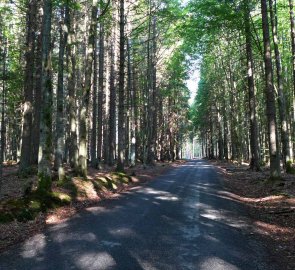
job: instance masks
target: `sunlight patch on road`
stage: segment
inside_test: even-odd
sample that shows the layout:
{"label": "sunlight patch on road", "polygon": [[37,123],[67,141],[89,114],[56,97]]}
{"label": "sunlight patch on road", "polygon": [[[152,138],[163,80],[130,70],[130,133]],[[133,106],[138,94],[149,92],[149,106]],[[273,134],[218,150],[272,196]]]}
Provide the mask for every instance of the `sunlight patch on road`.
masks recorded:
{"label": "sunlight patch on road", "polygon": [[207,219],[216,221],[221,222],[231,227],[238,228],[246,228],[250,226],[245,222],[246,221],[240,219],[239,217],[235,217],[231,216],[231,212],[225,211],[221,211],[210,209],[205,209],[200,215],[200,216]]}
{"label": "sunlight patch on road", "polygon": [[42,254],[46,246],[46,239],[45,235],[41,234],[38,234],[26,241],[23,247],[23,251],[21,252],[21,256],[24,258],[32,258],[37,257],[37,256]]}
{"label": "sunlight patch on road", "polygon": [[114,259],[106,252],[95,253],[93,252],[89,252],[87,253],[82,255],[77,258],[75,263],[80,268],[78,269],[88,270],[107,269],[109,269],[116,266],[116,263]]}
{"label": "sunlight patch on road", "polygon": [[174,195],[169,192],[156,190],[152,188],[146,188],[142,190],[141,189],[140,193],[152,195],[159,195],[154,198],[158,200],[169,201],[178,201],[179,199],[178,197]]}
{"label": "sunlight patch on road", "polygon": [[197,269],[204,270],[212,270],[210,269],[219,270],[237,270],[241,269],[232,264],[221,259],[222,258],[215,257],[211,256],[213,257],[208,257],[203,260],[199,265]]}
{"label": "sunlight patch on road", "polygon": [[167,196],[158,196],[155,198],[159,200],[170,201],[177,201],[180,199],[178,197],[174,196],[167,195],[169,196],[165,195]]}
{"label": "sunlight patch on road", "polygon": [[109,233],[114,236],[123,236],[128,237],[133,236],[133,237],[137,234],[134,231],[129,228],[122,228],[114,230],[109,230]]}
{"label": "sunlight patch on road", "polygon": [[77,234],[66,232],[68,233],[58,233],[55,238],[54,236],[54,241],[60,243],[71,240],[79,241],[83,241],[92,242],[96,241],[97,239],[94,233]]}
{"label": "sunlight patch on road", "polygon": [[167,192],[156,190],[152,188],[145,188],[142,190],[138,192],[141,193],[155,195],[160,195],[164,193],[168,193]]}

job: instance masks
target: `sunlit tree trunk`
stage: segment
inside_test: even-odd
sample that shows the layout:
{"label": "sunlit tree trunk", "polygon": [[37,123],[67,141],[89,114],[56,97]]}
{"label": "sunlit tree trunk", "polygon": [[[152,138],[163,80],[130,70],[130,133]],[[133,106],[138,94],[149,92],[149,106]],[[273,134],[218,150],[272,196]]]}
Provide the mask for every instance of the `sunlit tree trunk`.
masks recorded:
{"label": "sunlit tree trunk", "polygon": [[125,9],[124,0],[119,0],[120,8],[119,13],[120,21],[119,19],[120,33],[120,38],[119,42],[120,46],[119,65],[119,89],[118,103],[119,101],[118,108],[118,152],[117,171],[124,171],[124,158],[125,136],[125,131],[124,127],[125,119],[125,110],[124,106],[125,100],[124,96],[125,96],[124,90],[125,84],[125,77],[124,79],[125,71]]}
{"label": "sunlit tree trunk", "polygon": [[39,146],[40,140],[40,124],[42,96],[41,90],[42,86],[42,28],[43,15],[42,11],[43,1],[37,1],[37,13],[35,29],[36,41],[36,47],[34,59],[35,63],[34,78],[34,82],[35,80],[33,91],[34,89],[33,112],[33,118],[32,143],[31,141],[32,149],[31,158],[32,164],[37,165],[38,163]]}
{"label": "sunlit tree trunk", "polygon": [[32,150],[33,112],[33,102],[34,72],[34,64],[35,42],[35,29],[34,25],[36,22],[36,18],[37,6],[35,0],[30,0],[27,4],[27,28],[25,61],[26,61],[25,73],[24,84],[24,94],[23,113],[23,117],[22,124],[23,122],[22,133],[22,142],[20,162],[19,171],[22,172],[29,169],[32,164]]}
{"label": "sunlit tree trunk", "polygon": [[[91,165],[94,169],[98,167],[98,159],[97,154],[98,156],[97,147],[97,121],[99,126],[100,123],[97,120],[98,110],[97,87],[98,70],[97,59],[97,37],[95,36],[93,40],[94,44],[93,45],[94,50],[93,53],[93,76],[92,97],[92,121],[91,142],[90,152],[91,158]],[[100,107],[103,104],[99,104]]]}
{"label": "sunlit tree trunk", "polygon": [[92,2],[90,27],[89,31],[88,44],[86,55],[85,78],[85,80],[82,92],[82,101],[80,115],[79,138],[79,161],[78,174],[85,178],[87,177],[87,151],[88,141],[87,130],[88,118],[89,102],[91,87],[91,82],[93,67],[93,61],[94,43],[95,37],[97,34],[97,17],[98,9],[97,5],[99,0],[93,0]]}
{"label": "sunlit tree trunk", "polygon": [[281,54],[279,49],[277,27],[278,22],[276,6],[276,0],[275,3],[275,11],[273,5],[273,1],[269,0],[270,12],[272,29],[274,49],[275,53],[275,58],[277,77],[278,91],[279,115],[280,115],[281,133],[282,147],[284,167],[286,169],[287,164],[290,160],[289,136],[288,134],[287,123],[286,114],[287,116],[286,109],[286,100],[284,92],[283,80],[282,71],[282,67]]}
{"label": "sunlit tree trunk", "polygon": [[100,26],[99,48],[99,77],[98,98],[98,119],[97,117],[98,127],[97,148],[97,157],[99,162],[101,162],[102,156],[103,134],[103,110],[104,102],[105,86],[104,82],[105,72],[105,39],[104,26],[102,22]]}
{"label": "sunlit tree trunk", "polygon": [[108,165],[110,166],[114,165],[115,156],[116,150],[116,98],[115,77],[115,65],[114,60],[115,62],[114,51],[114,47],[113,42],[111,42],[110,49],[110,88],[109,86],[110,91],[110,95],[109,114],[109,158]]}
{"label": "sunlit tree trunk", "polygon": [[270,173],[271,177],[275,178],[280,176],[280,162],[278,149],[277,142],[277,130],[276,111],[275,96],[273,82],[273,70],[272,65],[271,50],[269,28],[268,15],[267,0],[261,0],[262,25],[263,35],[264,52],[265,74],[265,78],[266,84],[265,88],[266,102],[266,107],[267,121],[269,141],[270,166]]}
{"label": "sunlit tree trunk", "polygon": [[[0,193],[2,189],[3,175],[3,163],[5,158],[6,134],[6,121],[5,116],[6,96],[6,87],[7,67],[7,63],[6,65],[8,47],[7,40],[5,36],[3,30],[3,33],[0,33],[3,35],[2,39],[3,37],[2,43],[0,39],[0,44],[3,45],[3,51],[1,50],[3,58],[2,59],[3,63],[2,70],[2,89],[1,102],[2,100],[1,109],[1,131],[0,152]],[[2,30],[1,28],[0,31]]]}
{"label": "sunlit tree trunk", "polygon": [[69,94],[68,110],[70,130],[69,135],[69,159],[71,168],[76,171],[78,167],[78,154],[77,131],[77,120],[76,97],[76,74],[77,76],[76,67],[76,38],[75,29],[74,12],[72,11],[67,22],[67,27],[70,35],[69,36],[67,47],[67,51],[69,60],[69,67],[68,96]]}
{"label": "sunlit tree trunk", "polygon": [[40,135],[39,158],[38,168],[39,182],[38,189],[43,192],[48,192],[51,188],[51,165],[52,143],[52,96],[51,65],[51,47],[51,26],[52,8],[52,4],[51,0],[44,0],[43,18],[42,37],[42,68],[41,85],[42,101],[40,123]]}
{"label": "sunlit tree trunk", "polygon": [[250,13],[248,1],[244,1],[244,7],[245,11],[244,20],[245,30],[246,42],[247,64],[248,91],[249,101],[250,126],[250,144],[251,152],[250,169],[258,171],[260,170],[259,158],[258,137],[257,127],[256,106],[255,88],[254,73],[254,65],[253,61],[252,42],[251,38],[250,17]]}
{"label": "sunlit tree trunk", "polygon": [[56,125],[56,129],[55,146],[56,144],[55,157],[54,167],[58,172],[58,177],[60,181],[64,178],[65,174],[63,166],[63,162],[65,133],[64,112],[64,60],[65,50],[67,42],[68,36],[68,32],[67,25],[64,23],[68,20],[69,12],[69,7],[67,6],[66,8],[62,7],[61,10],[61,20],[65,20],[60,22],[60,33],[59,50],[58,71],[57,94],[57,102]]}

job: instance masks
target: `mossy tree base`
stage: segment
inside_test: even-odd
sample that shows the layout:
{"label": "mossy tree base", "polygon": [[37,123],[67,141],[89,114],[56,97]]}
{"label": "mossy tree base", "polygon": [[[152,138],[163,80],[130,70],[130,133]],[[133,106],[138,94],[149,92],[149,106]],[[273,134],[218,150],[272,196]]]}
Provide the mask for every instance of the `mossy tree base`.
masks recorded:
{"label": "mossy tree base", "polygon": [[52,179],[50,175],[43,173],[39,173],[38,176],[39,179],[38,184],[37,192],[39,193],[43,193],[45,194],[51,192]]}

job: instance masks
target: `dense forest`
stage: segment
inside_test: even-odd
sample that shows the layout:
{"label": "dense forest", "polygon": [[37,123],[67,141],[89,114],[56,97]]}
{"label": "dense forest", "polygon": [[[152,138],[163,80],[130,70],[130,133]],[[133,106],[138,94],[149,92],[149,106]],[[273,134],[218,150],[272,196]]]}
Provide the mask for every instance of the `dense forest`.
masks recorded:
{"label": "dense forest", "polygon": [[181,51],[181,42],[177,30],[182,11],[178,1],[87,1],[43,1],[32,0],[24,1],[2,1],[1,8],[1,96],[2,100],[1,143],[1,161],[19,161],[19,174],[37,173],[34,169],[38,164],[39,188],[48,190],[55,170],[61,180],[65,175],[65,166],[70,166],[73,173],[86,178],[88,165],[98,169],[101,164],[116,165],[117,171],[123,171],[125,166],[133,166],[137,162],[152,164],[157,160],[172,160],[179,159],[180,148],[187,122],[189,92],[185,84],[188,71],[185,53]]}
{"label": "dense forest", "polygon": [[[260,170],[262,166],[270,164],[270,177],[280,177],[281,169],[292,173],[295,147],[295,26],[293,7],[293,0],[232,1],[228,0],[136,0],[95,0],[89,1],[71,0],[0,0],[0,45],[1,127],[0,175],[6,165],[18,163],[19,176],[37,174],[39,179],[38,190],[47,192],[51,187],[51,181],[55,178],[63,179],[68,173],[86,178],[89,166],[98,169],[103,165],[112,166],[122,172],[124,168],[139,163],[151,165],[158,161],[181,159],[181,150],[187,140],[197,138],[201,147],[203,157],[240,161],[248,161],[252,170]],[[186,83],[192,72],[196,59],[200,65],[200,82],[193,106],[189,106],[190,93]]]}
{"label": "dense forest", "polygon": [[[194,52],[201,56],[201,77],[198,93],[191,111],[194,127],[193,131],[197,133],[202,145],[203,156],[221,159],[241,161],[249,161],[251,169],[259,171],[265,164],[270,164],[270,174],[272,178],[280,177],[282,168],[289,173],[293,171],[295,131],[294,125],[295,53],[295,38],[293,0],[277,0],[245,1],[191,1],[189,17],[187,24],[195,31],[200,39]],[[195,40],[188,37],[190,48],[195,44]]]}

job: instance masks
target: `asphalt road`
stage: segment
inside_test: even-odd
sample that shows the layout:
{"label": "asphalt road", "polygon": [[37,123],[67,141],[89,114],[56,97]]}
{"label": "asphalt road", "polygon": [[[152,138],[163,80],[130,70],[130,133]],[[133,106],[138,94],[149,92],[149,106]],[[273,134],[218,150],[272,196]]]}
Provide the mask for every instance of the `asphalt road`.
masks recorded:
{"label": "asphalt road", "polygon": [[51,226],[42,234],[37,235],[31,238],[17,248],[0,255],[0,270],[19,269],[23,270],[60,269],[81,269],[89,270],[108,269],[137,270],[145,269],[186,270],[198,269],[203,270],[234,270],[239,269],[260,270],[284,269],[276,267],[259,241],[251,235],[244,207],[238,203],[227,198],[220,182],[220,177],[213,167],[202,160],[189,162],[182,166],[163,175],[143,186],[138,187],[124,194],[117,199],[102,202],[99,206],[87,209],[62,224]]}

